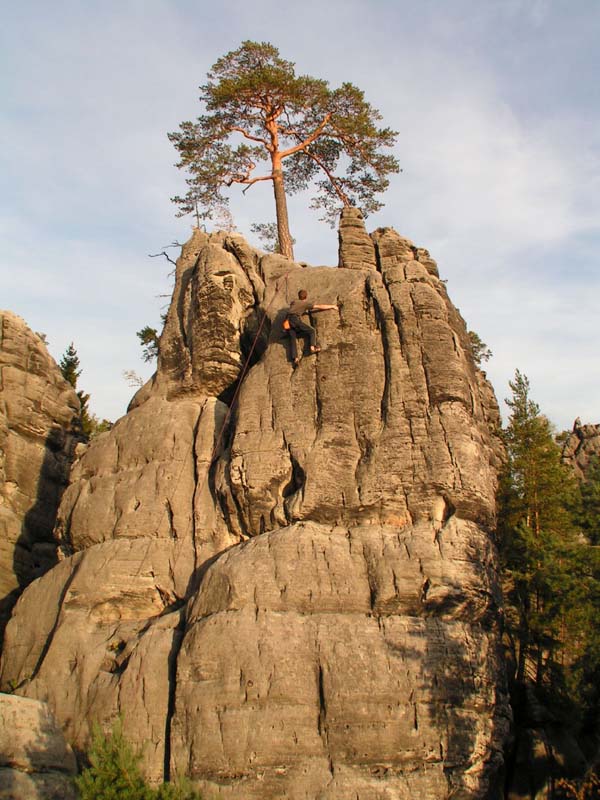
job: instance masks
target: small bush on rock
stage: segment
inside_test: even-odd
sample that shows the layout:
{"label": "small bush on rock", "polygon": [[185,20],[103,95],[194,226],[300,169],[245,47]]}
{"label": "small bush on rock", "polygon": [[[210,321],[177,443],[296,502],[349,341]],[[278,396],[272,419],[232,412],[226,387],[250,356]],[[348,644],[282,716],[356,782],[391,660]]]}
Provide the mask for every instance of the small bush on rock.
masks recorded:
{"label": "small bush on rock", "polygon": [[75,781],[82,800],[202,800],[186,780],[175,783],[164,783],[156,789],[147,785],[141,773],[139,764],[141,757],[124,738],[121,720],[115,723],[110,735],[106,737],[98,725],[94,727],[91,746],[88,756],[90,764]]}

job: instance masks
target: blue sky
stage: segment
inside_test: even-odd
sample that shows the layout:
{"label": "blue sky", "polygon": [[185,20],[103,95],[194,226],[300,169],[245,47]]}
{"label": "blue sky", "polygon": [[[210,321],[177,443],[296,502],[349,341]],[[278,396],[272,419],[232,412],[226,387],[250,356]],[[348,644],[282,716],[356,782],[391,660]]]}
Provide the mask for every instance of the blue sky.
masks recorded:
{"label": "blue sky", "polygon": [[[272,42],[302,72],[326,79],[334,86],[348,80],[358,85],[399,136],[396,152],[404,172],[394,177],[382,211],[366,220],[368,229],[389,225],[431,252],[469,328],[476,330],[495,354],[486,367],[500,401],[509,394],[508,383],[517,367],[529,377],[533,397],[558,428],[570,427],[576,415],[586,422],[600,422],[599,320],[600,256],[600,4],[594,0],[390,0],[314,2],[152,0],[23,2],[5,5],[0,33],[0,85],[2,90],[0,226],[2,241],[0,306],[21,315],[33,330],[44,332],[56,360],[73,340],[83,368],[79,387],[91,394],[92,412],[113,420],[122,415],[133,392],[122,376],[125,369],[149,376],[135,333],[146,324],[156,325],[171,288],[168,262],[147,257],[190,235],[190,219],[177,219],[169,198],[184,186],[167,133],[200,113],[197,88],[216,59],[247,39]],[[337,235],[308,210],[307,197],[295,197],[289,205],[297,258],[316,264],[336,264]],[[249,224],[274,218],[268,185],[258,184],[245,195],[232,196],[231,208],[238,230],[253,241]]]}

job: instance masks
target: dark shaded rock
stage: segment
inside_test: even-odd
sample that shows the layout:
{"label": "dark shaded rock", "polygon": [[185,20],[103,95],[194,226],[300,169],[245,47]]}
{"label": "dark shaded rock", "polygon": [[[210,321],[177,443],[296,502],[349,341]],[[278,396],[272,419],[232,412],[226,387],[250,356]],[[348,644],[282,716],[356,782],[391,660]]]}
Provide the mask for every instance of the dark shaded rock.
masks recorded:
{"label": "dark shaded rock", "polygon": [[61,496],[66,486],[76,444],[81,441],[80,404],[75,391],[64,378],[39,336],[31,331],[22,319],[8,311],[0,311],[0,637],[11,608],[22,589],[56,563],[56,542],[53,535],[53,528]]}
{"label": "dark shaded rock", "polygon": [[4,800],[76,800],[77,794],[72,778],[77,772],[76,760],[61,731],[45,703],[13,695],[0,694],[0,797]]}

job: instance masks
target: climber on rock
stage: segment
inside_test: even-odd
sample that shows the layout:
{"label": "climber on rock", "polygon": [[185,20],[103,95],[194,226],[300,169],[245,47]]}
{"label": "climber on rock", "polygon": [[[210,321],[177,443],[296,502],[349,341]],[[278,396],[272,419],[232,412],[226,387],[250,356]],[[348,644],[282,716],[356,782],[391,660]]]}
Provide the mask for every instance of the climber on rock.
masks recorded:
{"label": "climber on rock", "polygon": [[315,304],[308,300],[308,292],[303,289],[298,292],[298,299],[292,301],[283,324],[284,329],[290,338],[290,357],[295,368],[300,362],[297,350],[297,336],[308,337],[310,341],[310,353],[315,354],[319,352],[321,348],[316,344],[316,331],[312,326],[302,321],[301,317],[309,312],[331,310],[337,310],[337,306],[329,304]]}

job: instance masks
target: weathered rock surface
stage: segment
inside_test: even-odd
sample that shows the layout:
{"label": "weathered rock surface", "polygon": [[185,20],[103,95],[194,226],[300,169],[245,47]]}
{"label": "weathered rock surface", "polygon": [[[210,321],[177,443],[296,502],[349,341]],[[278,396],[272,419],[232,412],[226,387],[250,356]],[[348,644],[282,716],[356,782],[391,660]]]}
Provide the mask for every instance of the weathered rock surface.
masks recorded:
{"label": "weathered rock surface", "polygon": [[[153,393],[171,398],[186,395],[221,396],[239,376],[244,362],[244,350],[255,334],[257,323],[257,306],[264,293],[264,284],[258,273],[258,254],[250,248],[241,236],[234,234],[216,234],[210,237],[195,228],[193,236],[183,247],[177,263],[175,288],[160,344],[159,366],[151,385]],[[132,404],[136,405],[148,396],[150,386],[137,394]]]}
{"label": "weathered rock surface", "polygon": [[8,615],[21,589],[56,562],[56,543],[53,536],[53,528],[60,499],[67,482],[75,445],[81,438],[79,401],[74,390],[63,377],[39,336],[31,331],[22,319],[8,311],[0,311],[0,636]]}
{"label": "weathered rock surface", "polygon": [[[144,750],[146,772],[155,781],[172,772],[189,774],[208,798],[427,798],[494,797],[509,713],[498,656],[496,555],[491,539],[499,446],[492,432],[499,415],[492,391],[474,364],[464,323],[450,302],[430,255],[388,228],[369,236],[351,219],[354,235],[372,255],[360,262],[341,234],[341,261],[352,268],[304,268],[277,255],[259,256],[239,236],[194,234],[178,261],[175,293],[161,340],[157,375],[134,397],[129,414],[91,445],[74,468],[56,523],[64,560],[23,594],[8,627],[0,677],[24,695],[48,700],[72,742],[84,748],[92,718],[109,725],[119,711],[125,713],[125,734]],[[286,306],[302,287],[315,302],[336,304],[339,310],[312,314],[323,351],[292,369],[281,327]]]}
{"label": "weathered rock surface", "polygon": [[5,800],[76,800],[77,794],[71,778],[77,771],[75,756],[45,703],[12,695],[0,694],[0,799]]}
{"label": "weathered rock surface", "polygon": [[[493,709],[497,699],[497,652],[485,628],[491,600],[481,588],[481,572],[493,571],[493,553],[490,543],[474,523],[450,521],[435,542],[426,523],[400,530],[397,526],[338,527],[306,522],[260,536],[228,552],[210,567],[188,614],[186,633],[178,662],[176,710],[172,731],[172,751],[175,764],[188,767],[208,796],[220,785],[224,796],[251,798],[274,797],[446,797],[449,789],[446,773],[449,764],[470,763],[474,768],[481,757],[500,759],[500,752],[489,753],[490,741],[498,741],[498,720],[493,713],[482,718],[482,708]],[[480,777],[449,776],[454,789],[477,794]]]}
{"label": "weathered rock surface", "polygon": [[345,208],[341,216],[339,227],[339,267],[351,269],[369,269],[376,270],[377,266],[374,245],[365,228],[361,211],[357,208]]}
{"label": "weathered rock surface", "polygon": [[581,424],[578,418],[563,447],[562,455],[563,461],[573,468],[578,478],[582,479],[586,476],[591,460],[600,458],[600,424]]}

